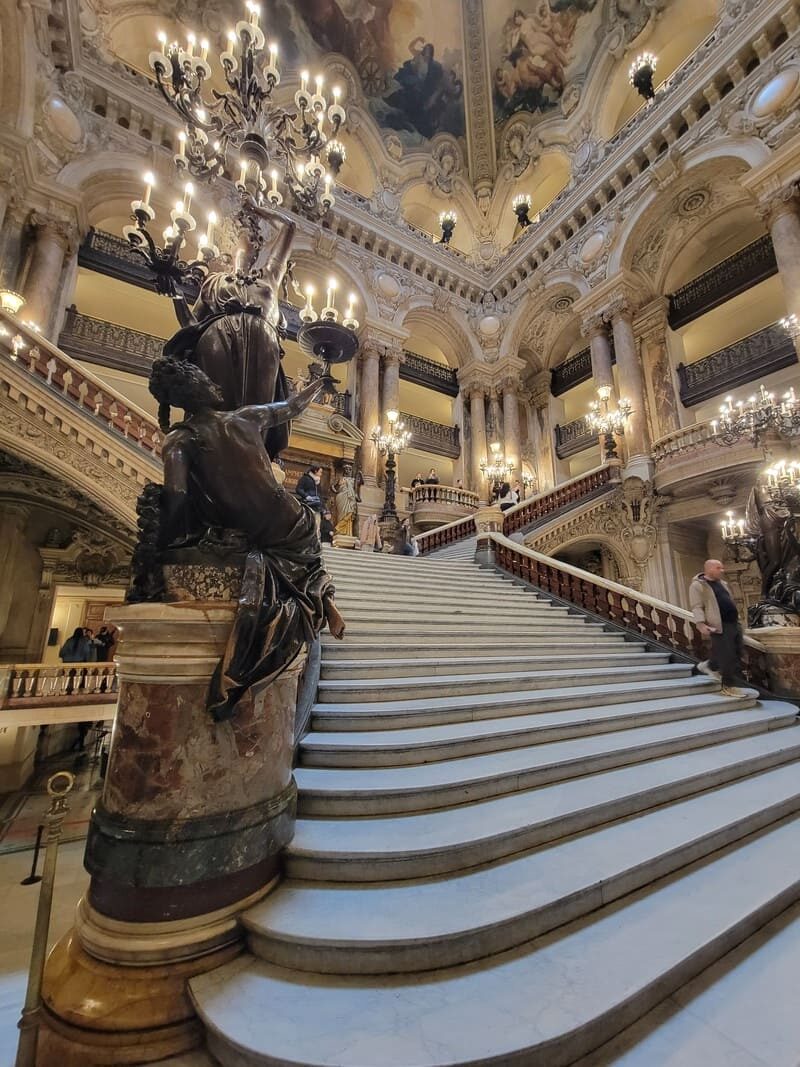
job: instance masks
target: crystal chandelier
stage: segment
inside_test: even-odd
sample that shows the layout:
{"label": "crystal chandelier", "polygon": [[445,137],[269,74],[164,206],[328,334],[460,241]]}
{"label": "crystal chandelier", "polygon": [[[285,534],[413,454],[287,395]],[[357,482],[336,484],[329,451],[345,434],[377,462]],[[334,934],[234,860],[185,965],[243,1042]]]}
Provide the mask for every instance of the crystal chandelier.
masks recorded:
{"label": "crystal chandelier", "polygon": [[651,100],[655,97],[653,78],[657,64],[657,58],[654,54],[646,52],[636,58],[629,69],[629,82],[646,101]]}
{"label": "crystal chandelier", "polygon": [[598,399],[590,404],[589,411],[585,418],[587,428],[598,435],[604,437],[604,450],[606,458],[616,458],[617,454],[614,434],[622,435],[624,431],[625,421],[631,413],[632,409],[630,402],[625,399],[620,399],[616,408],[612,407],[610,402],[611,392],[611,387],[606,385],[597,389]]}
{"label": "crystal chandelier", "polygon": [[501,446],[498,442],[492,442],[490,446],[490,457],[480,463],[480,470],[495,487],[510,478],[514,470],[514,464],[502,455]]}
{"label": "crystal chandelier", "polygon": [[512,207],[521,228],[527,228],[532,222],[529,214],[532,206],[532,197],[528,194],[517,194],[512,200]]}
{"label": "crystal chandelier", "polygon": [[411,441],[412,434],[405,429],[405,424],[400,420],[398,411],[390,410],[385,413],[388,429],[384,431],[380,425],[376,426],[372,432],[371,438],[380,454],[386,456],[384,505],[380,516],[380,522],[388,521],[396,523],[398,518],[396,507],[396,456],[407,448]]}
{"label": "crystal chandelier", "polygon": [[208,61],[209,43],[203,39],[199,44],[191,33],[185,48],[160,34],[161,50],[150,54],[149,60],[162,95],[181,117],[186,127],[179,135],[179,151],[175,158],[177,166],[198,179],[213,180],[229,172],[237,175],[237,189],[278,206],[283,202],[279,179],[290,193],[295,208],[306,215],[323,215],[335,202],[331,189],[333,177],[326,169],[324,159],[336,173],[345,159],[344,149],[336,137],[346,118],[339,87],[332,88],[332,103],[324,96],[322,75],[315,78],[313,92],[309,87],[309,72],[301,73],[301,84],[294,97],[295,111],[278,105],[272,97],[280,81],[277,44],[268,44],[259,23],[260,5],[247,2],[248,19],[242,19],[228,35],[227,49],[218,56],[225,84],[222,91],[209,85],[213,73]]}
{"label": "crystal chandelier", "polygon": [[449,245],[451,239],[457,222],[457,215],[455,211],[449,209],[442,212],[439,217],[441,232],[440,244]]}
{"label": "crystal chandelier", "polygon": [[781,319],[779,324],[796,342],[800,338],[800,320],[796,314],[789,314]]}
{"label": "crystal chandelier", "polygon": [[772,431],[783,437],[793,435],[800,427],[800,404],[793,388],[789,389],[780,401],[761,384],[757,395],[752,396],[746,401],[735,401],[729,396],[720,408],[720,417],[711,421],[712,438],[720,445],[731,445],[743,438],[747,438],[756,446],[765,433]]}

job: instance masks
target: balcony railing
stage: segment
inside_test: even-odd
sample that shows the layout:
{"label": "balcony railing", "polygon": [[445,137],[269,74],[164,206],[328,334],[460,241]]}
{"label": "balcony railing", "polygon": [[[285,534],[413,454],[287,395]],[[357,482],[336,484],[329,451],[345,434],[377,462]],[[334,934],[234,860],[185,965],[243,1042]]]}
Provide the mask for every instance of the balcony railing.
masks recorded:
{"label": "balcony railing", "polygon": [[479,502],[478,494],[461,488],[439,484],[423,484],[407,490],[411,509],[414,510],[434,504],[461,507],[465,509],[477,509]]}
{"label": "balcony railing", "polygon": [[0,707],[6,708],[15,706],[54,702],[58,704],[107,702],[112,703],[116,700],[117,686],[117,669],[115,663],[96,663],[50,664],[37,663],[29,664],[14,664],[0,667]]}
{"label": "balcony railing", "polygon": [[757,379],[761,379],[774,372],[797,363],[797,354],[793,340],[779,324],[774,323],[692,364],[680,364],[677,369],[682,403],[687,407],[695,405]]}
{"label": "balcony railing", "polygon": [[161,338],[79,313],[74,305],[67,310],[64,326],[58,340],[58,346],[73,358],[142,375],[148,374],[153,360],[161,355],[165,341]]}
{"label": "balcony railing", "polygon": [[669,297],[669,324],[672,329],[678,329],[728,300],[777,273],[777,264],[771,237],[764,235],[683,286]]}
{"label": "balcony railing", "polygon": [[459,386],[456,372],[448,366],[426,358],[414,353],[406,351],[404,355],[404,359],[400,366],[400,378],[452,397],[458,396]]}
{"label": "balcony railing", "polygon": [[450,426],[407,413],[401,411],[401,417],[411,434],[411,446],[426,452],[451,458],[457,458],[460,454],[460,438],[458,426]]}
{"label": "balcony railing", "polygon": [[[588,380],[592,379],[591,350],[587,347],[564,361],[551,371],[551,391],[554,396],[559,396]],[[613,338],[609,337],[611,352],[611,359],[612,365],[616,363],[616,356],[613,344]]]}
{"label": "balcony railing", "polygon": [[559,459],[565,459],[577,454],[597,444],[598,440],[597,434],[588,429],[585,417],[581,417],[565,425],[555,425],[555,437],[556,453]]}

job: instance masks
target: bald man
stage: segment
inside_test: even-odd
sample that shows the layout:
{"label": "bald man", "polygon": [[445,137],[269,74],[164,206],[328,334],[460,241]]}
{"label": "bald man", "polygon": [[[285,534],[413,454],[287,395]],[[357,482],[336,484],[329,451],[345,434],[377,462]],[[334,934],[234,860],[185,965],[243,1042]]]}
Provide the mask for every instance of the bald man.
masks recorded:
{"label": "bald man", "polygon": [[703,571],[694,577],[689,590],[690,605],[698,631],[711,641],[711,659],[698,664],[698,670],[721,682],[721,695],[728,697],[744,696],[744,692],[735,686],[736,678],[740,674],[741,634],[737,608],[727,584],[722,578],[724,567],[720,560],[710,559],[705,562]]}

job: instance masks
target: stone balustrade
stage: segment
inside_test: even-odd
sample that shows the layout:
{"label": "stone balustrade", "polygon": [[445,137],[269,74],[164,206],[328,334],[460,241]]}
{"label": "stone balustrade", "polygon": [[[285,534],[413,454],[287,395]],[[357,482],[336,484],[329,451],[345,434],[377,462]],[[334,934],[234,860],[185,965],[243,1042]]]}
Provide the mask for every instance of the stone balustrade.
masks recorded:
{"label": "stone balustrade", "polygon": [[678,429],[653,443],[652,454],[655,466],[655,485],[659,492],[666,493],[674,486],[692,477],[722,475],[727,471],[736,471],[740,475],[751,468],[753,473],[763,464],[763,453],[747,437],[730,445],[722,445],[715,440],[709,420]]}
{"label": "stone balustrade", "polygon": [[598,444],[598,435],[589,428],[586,417],[582,416],[566,424],[557,424],[554,429],[554,433],[556,453],[559,459],[569,458]]}
{"label": "stone balustrade", "polygon": [[64,325],[58,339],[59,347],[70,356],[76,359],[144,375],[148,373],[154,359],[161,355],[165,341],[160,337],[121,326],[80,313],[74,305],[67,309]]}
{"label": "stone balustrade", "polygon": [[411,445],[423,451],[451,458],[457,458],[460,454],[460,436],[458,427],[440,423],[415,415],[401,411],[400,416],[406,428],[411,434]]}
{"label": "stone balustrade", "polygon": [[115,663],[99,662],[49,664],[39,663],[3,665],[0,669],[0,708],[10,708],[41,703],[63,705],[72,702],[94,703],[107,700],[110,704],[116,700],[117,686],[117,668]]}
{"label": "stone balustrade", "polygon": [[462,488],[441,484],[425,484],[403,490],[409,494],[409,504],[411,509],[415,509],[419,506],[432,503],[445,504],[466,508],[477,509],[479,502],[478,494]]}
{"label": "stone balustrade", "polygon": [[[576,606],[625,630],[642,639],[654,642],[678,655],[695,660],[705,658],[706,641],[698,631],[691,612],[620,584],[537,552],[496,533],[479,534],[478,552],[503,570],[562,601]],[[769,686],[765,649],[758,641],[745,636],[742,659],[743,672],[747,682],[766,690]]]}
{"label": "stone balustrade", "polygon": [[414,383],[455,398],[459,391],[459,386],[456,372],[445,364],[431,360],[412,352],[405,351],[404,356],[399,368],[400,379]]}

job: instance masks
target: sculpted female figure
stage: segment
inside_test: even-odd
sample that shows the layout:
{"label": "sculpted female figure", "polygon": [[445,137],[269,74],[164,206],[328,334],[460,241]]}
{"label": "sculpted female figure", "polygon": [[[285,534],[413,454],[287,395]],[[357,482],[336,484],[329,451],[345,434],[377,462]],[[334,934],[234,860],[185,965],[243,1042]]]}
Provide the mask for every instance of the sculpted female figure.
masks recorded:
{"label": "sculpted female figure", "polygon": [[[164,356],[190,362],[203,371],[220,390],[225,410],[286,400],[288,395],[287,383],[281,364],[283,326],[279,303],[281,287],[286,276],[290,250],[295,231],[294,222],[273,210],[251,203],[249,210],[277,232],[271,244],[265,242],[260,224],[253,230],[242,224],[233,272],[210,272],[202,283],[198,300],[191,310],[181,299],[175,302],[176,312],[183,326],[164,346]],[[265,445],[272,459],[288,444],[290,427],[284,424],[265,430]],[[162,404],[158,417],[166,430],[169,424],[169,410]]]}

